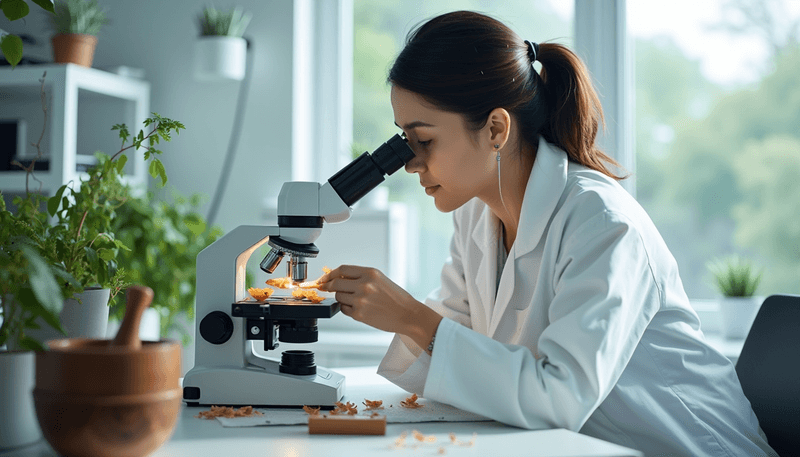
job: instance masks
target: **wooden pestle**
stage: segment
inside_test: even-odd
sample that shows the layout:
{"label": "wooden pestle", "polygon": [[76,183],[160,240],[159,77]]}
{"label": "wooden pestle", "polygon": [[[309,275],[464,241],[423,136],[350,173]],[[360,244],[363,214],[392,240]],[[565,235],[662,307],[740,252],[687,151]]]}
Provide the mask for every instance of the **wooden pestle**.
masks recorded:
{"label": "wooden pestle", "polygon": [[131,350],[139,350],[141,347],[141,341],[139,337],[139,329],[142,316],[144,312],[150,304],[154,296],[154,292],[151,288],[144,286],[131,286],[127,291],[125,315],[116,336],[110,346],[121,346]]}

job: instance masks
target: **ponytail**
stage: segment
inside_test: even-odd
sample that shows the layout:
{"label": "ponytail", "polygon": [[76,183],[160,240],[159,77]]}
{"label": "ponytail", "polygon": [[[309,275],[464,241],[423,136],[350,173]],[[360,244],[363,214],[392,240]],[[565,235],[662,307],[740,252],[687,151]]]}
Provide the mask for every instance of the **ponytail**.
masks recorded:
{"label": "ponytail", "polygon": [[602,108],[599,98],[592,85],[590,74],[578,56],[564,46],[553,43],[540,43],[537,59],[543,66],[540,75],[544,85],[544,92],[549,112],[548,120],[540,132],[546,140],[564,150],[568,155],[570,160],[602,173],[617,180],[625,179],[630,175],[620,176],[614,173],[608,168],[607,164],[622,168],[617,162],[599,149],[594,143],[600,126],[605,126]]}
{"label": "ponytail", "polygon": [[[390,69],[388,82],[420,95],[442,110],[462,114],[472,130],[481,129],[493,109],[503,107],[519,122],[521,139],[536,148],[540,135],[566,152],[570,160],[618,180],[623,178],[612,173],[606,165],[622,167],[596,147],[595,140],[603,118],[600,101],[592,86],[589,73],[579,58],[565,47],[557,44],[542,43],[532,56],[527,43],[500,21],[482,14],[468,11],[457,11],[437,16],[409,32],[405,46]],[[542,63],[541,75],[534,70],[531,62],[534,58]]]}

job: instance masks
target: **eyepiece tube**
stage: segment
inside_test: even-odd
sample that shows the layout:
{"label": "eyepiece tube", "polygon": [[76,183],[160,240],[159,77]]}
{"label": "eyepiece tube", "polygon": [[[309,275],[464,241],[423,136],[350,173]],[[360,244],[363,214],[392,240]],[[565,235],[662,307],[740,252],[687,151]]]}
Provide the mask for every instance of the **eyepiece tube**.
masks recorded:
{"label": "eyepiece tube", "polygon": [[328,181],[339,196],[350,207],[384,180],[384,175],[391,175],[414,157],[414,153],[403,138],[396,134],[371,154],[366,152],[354,160],[330,178]]}

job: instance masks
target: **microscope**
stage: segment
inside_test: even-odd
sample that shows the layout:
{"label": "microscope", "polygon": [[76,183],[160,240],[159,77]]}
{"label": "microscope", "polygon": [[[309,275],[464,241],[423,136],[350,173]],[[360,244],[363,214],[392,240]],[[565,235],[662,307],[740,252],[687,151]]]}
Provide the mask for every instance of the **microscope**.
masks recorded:
{"label": "microscope", "polygon": [[291,297],[271,297],[264,301],[249,300],[245,280],[247,263],[253,252],[267,242],[270,249],[259,267],[271,275],[287,254],[287,275],[295,285],[307,280],[307,258],[315,258],[320,251],[314,243],[322,232],[324,222],[335,223],[346,221],[352,213],[352,205],[414,157],[414,153],[402,137],[395,135],[371,154],[366,151],[322,184],[313,182],[285,182],[278,196],[278,226],[239,226],[204,249],[197,255],[196,292],[195,365],[185,376],[183,382],[183,399],[189,406],[204,405],[299,406],[306,405],[333,407],[344,395],[344,376],[315,365],[313,352],[304,350],[283,351],[279,360],[262,356],[255,351],[255,344],[262,344],[265,351],[275,350],[279,343],[312,343],[318,340],[317,319],[333,317],[341,307],[332,297],[317,303]]}

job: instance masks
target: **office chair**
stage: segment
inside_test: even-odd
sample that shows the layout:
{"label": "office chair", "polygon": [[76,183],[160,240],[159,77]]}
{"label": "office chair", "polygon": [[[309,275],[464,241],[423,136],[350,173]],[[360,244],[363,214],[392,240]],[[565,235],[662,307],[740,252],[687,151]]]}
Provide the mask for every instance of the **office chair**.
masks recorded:
{"label": "office chair", "polygon": [[766,298],[759,311],[748,334],[736,365],[736,371],[745,395],[750,402],[761,427],[773,449],[782,457],[800,454],[800,295],[773,295]]}

